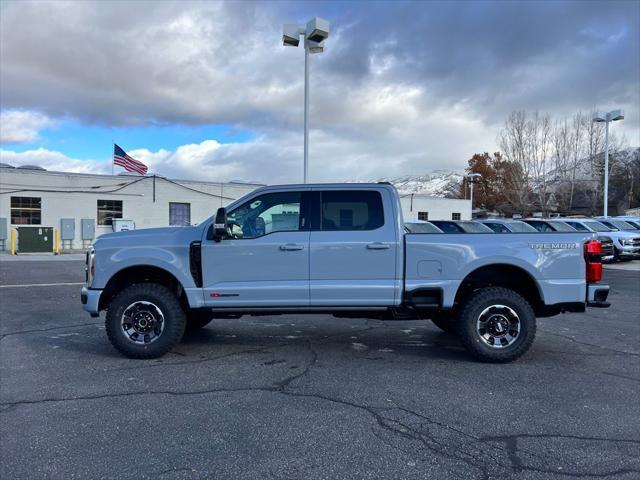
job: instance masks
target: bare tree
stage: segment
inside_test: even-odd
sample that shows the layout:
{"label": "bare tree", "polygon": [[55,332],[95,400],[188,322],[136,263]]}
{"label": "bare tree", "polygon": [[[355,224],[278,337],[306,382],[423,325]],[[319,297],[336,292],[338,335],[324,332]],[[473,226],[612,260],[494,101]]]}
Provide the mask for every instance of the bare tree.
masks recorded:
{"label": "bare tree", "polygon": [[585,177],[584,173],[580,167],[587,150],[585,143],[586,130],[589,120],[587,116],[579,112],[572,117],[570,121],[566,120],[556,122],[553,134],[554,167],[553,176],[550,180],[554,185],[557,199],[562,210],[569,211],[574,207],[574,199],[577,183]]}
{"label": "bare tree", "polygon": [[525,213],[529,203],[529,198],[530,191],[528,182],[531,172],[531,164],[527,159],[528,152],[527,147],[528,141],[527,120],[525,111],[517,111],[511,113],[507,119],[501,132],[499,133],[498,140],[504,159],[516,166],[520,176],[519,178],[513,175],[508,175],[504,177],[504,193],[507,200],[517,212]]}

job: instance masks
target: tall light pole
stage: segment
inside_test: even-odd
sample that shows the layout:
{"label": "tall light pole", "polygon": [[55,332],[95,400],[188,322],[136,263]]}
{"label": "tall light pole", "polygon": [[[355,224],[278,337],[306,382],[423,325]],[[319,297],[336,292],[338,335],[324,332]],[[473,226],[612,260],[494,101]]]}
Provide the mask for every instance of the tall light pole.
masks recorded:
{"label": "tall light pole", "polygon": [[473,219],[473,190],[474,178],[479,177],[483,176],[482,175],[478,173],[472,173],[470,174],[464,175],[465,178],[469,178],[470,188],[471,211],[471,215]]}
{"label": "tall light pole", "polygon": [[324,41],[329,35],[330,26],[328,21],[320,18],[316,17],[303,26],[288,24],[284,25],[283,30],[283,45],[297,47],[300,42],[300,36],[304,40],[305,58],[304,117],[304,183],[308,183],[308,145],[309,125],[308,121],[309,109],[309,54],[320,53],[324,50]]}
{"label": "tall light pole", "polygon": [[606,112],[594,112],[591,120],[595,123],[605,123],[605,155],[604,178],[604,202],[603,215],[606,219],[608,216],[608,187],[609,165],[609,123],[613,121],[624,120],[624,111],[619,109]]}

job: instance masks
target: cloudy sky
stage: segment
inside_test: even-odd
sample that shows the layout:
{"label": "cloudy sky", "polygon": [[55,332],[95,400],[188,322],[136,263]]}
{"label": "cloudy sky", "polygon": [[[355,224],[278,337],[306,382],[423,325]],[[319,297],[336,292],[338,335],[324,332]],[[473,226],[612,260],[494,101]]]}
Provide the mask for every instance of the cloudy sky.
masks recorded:
{"label": "cloudy sky", "polygon": [[496,150],[496,136],[507,115],[514,110],[539,110],[560,118],[591,109],[625,108],[627,118],[613,127],[633,146],[640,146],[640,1],[438,2],[201,2],[139,1],[87,2],[0,2],[0,161],[13,164],[38,164],[50,169],[109,173],[113,141],[150,166],[150,171],[178,178],[261,181],[267,183],[300,181],[302,172],[304,50],[281,46],[282,23],[302,23],[316,15],[330,20],[332,28],[324,53],[311,57],[310,176],[313,181],[363,180],[463,167],[472,153]]}

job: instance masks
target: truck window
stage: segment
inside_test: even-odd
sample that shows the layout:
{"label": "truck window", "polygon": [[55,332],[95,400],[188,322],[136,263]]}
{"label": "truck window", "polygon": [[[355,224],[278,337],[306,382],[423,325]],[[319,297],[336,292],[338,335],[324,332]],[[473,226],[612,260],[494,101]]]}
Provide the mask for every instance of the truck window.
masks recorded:
{"label": "truck window", "polygon": [[265,194],[256,198],[251,199],[228,213],[227,218],[232,233],[235,238],[255,238],[275,232],[286,231],[300,231],[300,214],[301,192],[279,192]]}
{"label": "truck window", "polygon": [[381,195],[375,191],[324,191],[321,195],[321,230],[326,231],[371,230],[379,228],[384,225],[384,214]]}

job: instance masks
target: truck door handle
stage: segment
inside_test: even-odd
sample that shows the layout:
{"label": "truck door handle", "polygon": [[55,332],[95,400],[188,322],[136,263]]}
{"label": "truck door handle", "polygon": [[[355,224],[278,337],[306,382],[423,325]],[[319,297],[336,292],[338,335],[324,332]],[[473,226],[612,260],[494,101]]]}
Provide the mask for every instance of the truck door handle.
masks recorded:
{"label": "truck door handle", "polygon": [[367,244],[367,249],[381,250],[390,248],[390,245],[388,244],[383,243],[379,242],[375,242],[373,243]]}
{"label": "truck door handle", "polygon": [[279,247],[281,251],[294,251],[303,250],[305,246],[298,244],[288,243],[290,244],[284,244]]}

